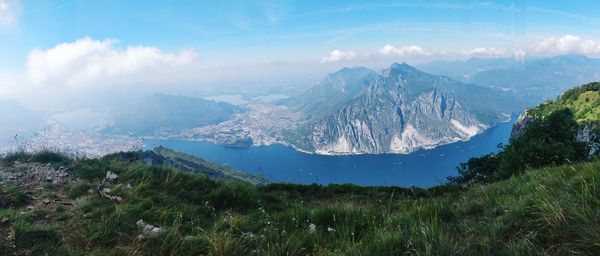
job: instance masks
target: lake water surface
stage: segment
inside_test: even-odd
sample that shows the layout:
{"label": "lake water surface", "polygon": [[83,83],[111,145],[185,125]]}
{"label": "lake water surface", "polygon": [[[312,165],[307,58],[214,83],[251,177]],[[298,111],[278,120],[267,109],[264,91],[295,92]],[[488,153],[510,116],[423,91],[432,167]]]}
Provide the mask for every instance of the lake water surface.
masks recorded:
{"label": "lake water surface", "polygon": [[207,142],[196,142],[176,140],[146,140],[145,145],[146,149],[151,149],[160,145],[178,151],[193,155],[211,161],[226,164],[238,170],[260,174],[269,180],[275,182],[285,182],[306,184],[315,183],[325,184],[336,183],[352,183],[360,185],[390,185],[427,187],[444,183],[447,177],[457,174],[456,166],[472,157],[497,151],[497,144],[502,143],[506,144],[510,135],[513,120],[492,128],[468,141],[449,144],[426,150],[420,150],[410,154],[391,154],[336,156],[325,156],[302,153],[284,145],[275,145],[247,148],[231,148]]}

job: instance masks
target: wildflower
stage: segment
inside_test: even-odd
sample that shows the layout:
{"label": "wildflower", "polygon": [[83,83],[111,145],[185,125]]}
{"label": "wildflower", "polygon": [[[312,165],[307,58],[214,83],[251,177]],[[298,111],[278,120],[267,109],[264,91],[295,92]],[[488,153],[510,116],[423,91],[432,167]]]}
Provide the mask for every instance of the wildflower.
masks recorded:
{"label": "wildflower", "polygon": [[315,233],[316,231],[316,225],[312,223],[308,226],[309,230],[309,233]]}

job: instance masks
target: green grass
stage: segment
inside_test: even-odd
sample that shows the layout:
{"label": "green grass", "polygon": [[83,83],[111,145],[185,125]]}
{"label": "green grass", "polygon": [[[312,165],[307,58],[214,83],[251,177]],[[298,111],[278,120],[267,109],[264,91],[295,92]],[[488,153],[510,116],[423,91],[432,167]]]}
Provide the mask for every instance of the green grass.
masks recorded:
{"label": "green grass", "polygon": [[[22,214],[14,210],[0,210],[0,218],[3,214],[18,219],[11,227],[19,248],[60,252],[64,255],[358,255],[540,255],[595,254],[600,248],[600,161],[531,170],[507,180],[486,185],[475,185],[467,189],[449,185],[430,189],[382,187],[362,187],[350,185],[309,185],[271,184],[257,187],[248,183],[233,181],[214,181],[203,175],[178,171],[169,168],[144,166],[137,164],[102,159],[76,162],[69,169],[82,179],[64,187],[70,197],[75,199],[73,207],[48,209],[61,212],[58,224],[40,223],[33,212]],[[111,195],[121,196],[124,202],[116,203],[85,191],[99,186],[111,188]],[[96,168],[113,171],[119,174],[116,183],[107,183],[85,172],[100,173]],[[162,229],[158,234],[143,233],[135,224],[140,219]]]}
{"label": "green grass", "polygon": [[13,164],[18,161],[21,162],[32,162],[48,164],[68,164],[71,160],[69,157],[63,154],[45,150],[35,153],[30,153],[22,151],[12,152],[2,158],[2,162],[10,164]]}
{"label": "green grass", "polygon": [[538,106],[535,108],[527,111],[537,117],[544,117],[557,110],[564,108],[570,109],[574,114],[575,118],[578,123],[583,123],[596,122],[600,121],[600,83],[596,82],[576,87],[567,91],[560,97],[555,100],[547,102]]}
{"label": "green grass", "polygon": [[20,187],[12,185],[4,187],[0,187],[0,207],[19,207],[24,205],[28,202],[30,198],[22,191]]}

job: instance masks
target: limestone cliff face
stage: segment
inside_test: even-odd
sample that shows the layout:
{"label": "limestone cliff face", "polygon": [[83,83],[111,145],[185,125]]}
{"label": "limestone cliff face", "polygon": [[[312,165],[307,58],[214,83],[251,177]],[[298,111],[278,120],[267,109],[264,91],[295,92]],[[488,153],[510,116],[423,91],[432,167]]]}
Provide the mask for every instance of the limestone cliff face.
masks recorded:
{"label": "limestone cliff face", "polygon": [[515,122],[512,127],[511,134],[511,138],[518,136],[524,131],[528,124],[534,120],[534,117],[526,111],[525,112],[521,114]]}
{"label": "limestone cliff face", "polygon": [[[320,100],[330,98],[329,104],[302,104],[303,109],[313,109],[312,118],[301,131],[301,136],[306,142],[302,145],[295,145],[299,148],[321,154],[395,153],[408,153],[421,148],[430,148],[439,145],[468,139],[482,132],[499,120],[500,113],[480,108],[478,104],[494,105],[494,103],[479,102],[469,98],[469,92],[475,92],[474,98],[482,93],[481,89],[474,85],[466,85],[444,77],[427,74],[405,64],[396,64],[375,74],[368,73],[362,78],[353,77],[352,81],[339,82],[340,76],[336,75],[336,83],[331,86],[339,92],[333,95],[319,95]],[[317,98],[316,96],[304,95],[305,98]],[[328,83],[322,83],[318,86],[326,87]],[[351,90],[344,90],[339,88],[351,88]],[[320,92],[324,91],[321,87]]]}
{"label": "limestone cliff face", "polygon": [[460,105],[456,100],[447,97],[436,90],[421,94],[411,101],[405,102],[400,95],[381,95],[377,93],[366,95],[339,110],[336,114],[317,122],[314,126],[311,138],[317,153],[331,154],[348,153],[381,153],[388,152],[407,153],[419,148],[426,148],[459,140],[465,140],[483,131],[486,127]]}
{"label": "limestone cliff face", "polygon": [[579,130],[576,137],[578,141],[584,142],[588,145],[590,150],[589,155],[595,155],[600,153],[600,125],[595,122],[589,122],[582,125]]}

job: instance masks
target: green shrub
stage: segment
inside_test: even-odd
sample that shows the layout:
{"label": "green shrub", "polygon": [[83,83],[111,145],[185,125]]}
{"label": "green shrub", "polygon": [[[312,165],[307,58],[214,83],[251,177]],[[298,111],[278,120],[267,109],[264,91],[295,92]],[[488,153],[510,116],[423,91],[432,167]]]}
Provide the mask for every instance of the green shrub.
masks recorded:
{"label": "green shrub", "polygon": [[22,151],[11,152],[5,156],[2,160],[3,162],[11,164],[17,161],[22,162],[30,162],[45,163],[43,164],[50,163],[61,163],[65,164],[70,162],[71,160],[69,157],[63,154],[46,150],[35,153],[29,153]]}
{"label": "green shrub", "polygon": [[209,196],[212,203],[216,209],[221,210],[229,209],[244,212],[257,208],[259,200],[259,196],[254,186],[248,183],[239,181],[228,181],[220,184],[221,185],[212,191]]}
{"label": "green shrub", "polygon": [[76,182],[74,182],[70,184],[66,187],[68,197],[72,199],[75,199],[82,196],[86,194],[90,188],[90,184],[86,182],[80,181]]}
{"label": "green shrub", "polygon": [[179,246],[179,251],[182,255],[186,256],[205,255],[210,251],[211,245],[210,241],[208,237],[204,235],[199,235],[197,236],[188,236],[184,237]]}
{"label": "green shrub", "polygon": [[91,159],[89,160],[85,160],[77,162],[71,169],[71,173],[76,177],[85,179],[90,180],[103,178],[108,170],[108,162],[97,159]]}
{"label": "green shrub", "polygon": [[0,188],[0,207],[20,207],[26,204],[30,199],[28,195],[22,192],[22,191],[19,187],[15,186],[7,186],[9,187]]}
{"label": "green shrub", "polygon": [[62,243],[62,237],[61,233],[51,226],[39,225],[33,225],[21,222],[14,225],[13,229],[14,231],[15,244],[18,248],[22,248],[30,250],[35,254],[43,253],[47,253],[58,250]]}
{"label": "green shrub", "polygon": [[578,141],[576,137],[579,127],[570,109],[566,108],[561,108],[530,122],[521,134],[512,138],[507,146],[503,147],[499,153],[472,158],[467,163],[462,163],[457,167],[459,176],[449,177],[448,180],[453,183],[470,185],[476,183],[487,183],[506,179],[529,168],[537,168],[550,165],[559,165],[567,163],[582,161],[588,159],[589,149],[585,143]]}
{"label": "green shrub", "polygon": [[70,160],[70,158],[63,154],[50,151],[42,151],[32,155],[30,161],[34,162],[43,163],[68,163]]}

